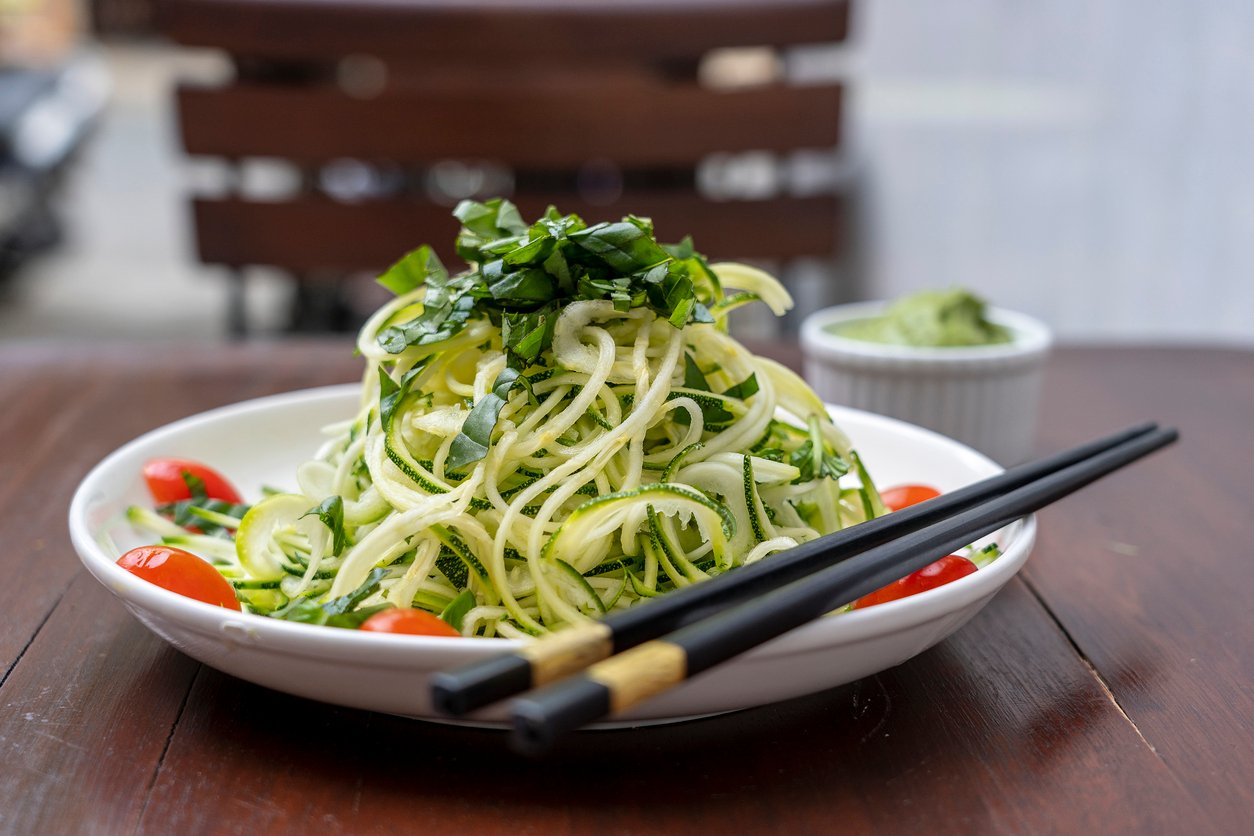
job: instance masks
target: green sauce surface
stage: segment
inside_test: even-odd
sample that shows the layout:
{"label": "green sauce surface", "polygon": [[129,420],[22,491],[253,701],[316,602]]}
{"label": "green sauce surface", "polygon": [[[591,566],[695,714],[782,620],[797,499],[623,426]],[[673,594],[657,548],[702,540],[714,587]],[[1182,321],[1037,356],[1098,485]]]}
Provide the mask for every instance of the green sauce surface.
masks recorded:
{"label": "green sauce surface", "polygon": [[882,316],[829,325],[826,330],[841,337],[876,343],[920,347],[969,347],[1009,343],[1012,338],[1011,332],[1005,327],[989,321],[985,316],[986,303],[966,289],[921,291],[892,303]]}

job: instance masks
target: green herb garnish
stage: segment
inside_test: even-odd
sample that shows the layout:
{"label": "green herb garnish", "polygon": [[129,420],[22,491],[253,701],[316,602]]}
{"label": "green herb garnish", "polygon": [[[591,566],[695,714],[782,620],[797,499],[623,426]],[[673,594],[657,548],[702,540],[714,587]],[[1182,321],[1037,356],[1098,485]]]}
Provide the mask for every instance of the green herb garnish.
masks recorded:
{"label": "green herb garnish", "polygon": [[445,466],[446,472],[457,471],[485,456],[490,446],[490,437],[498,417],[519,377],[519,372],[512,368],[506,368],[498,376],[491,391],[476,403],[465,420],[460,433],[454,438]]}
{"label": "green herb garnish", "polygon": [[316,515],[332,534],[332,542],[331,555],[339,555],[343,551],[347,541],[344,525],[343,500],[339,495],[334,495],[325,499],[316,507],[305,513],[302,517]]}
{"label": "green herb garnish", "polygon": [[485,316],[502,328],[510,367],[522,372],[532,365],[545,365],[543,354],[551,345],[553,320],[567,303],[580,300],[610,300],[619,310],[646,307],[679,328],[691,322],[714,322],[708,308],[720,294],[719,282],[703,257],[693,251],[690,239],[669,248],[656,242],[652,223],[631,215],[618,222],[587,225],[578,215],[561,215],[554,207],[528,228],[511,202],[498,198],[484,203],[464,200],[452,213],[463,223],[456,242],[457,252],[471,264],[469,271],[452,277],[429,247],[419,247],[396,263],[377,281],[399,295],[425,284],[422,312],[409,321],[384,329],[379,336],[380,345],[394,355],[410,347],[446,340],[461,331],[472,317]]}
{"label": "green herb garnish", "polygon": [[357,628],[374,613],[393,607],[391,604],[381,604],[368,607],[360,607],[361,602],[378,590],[382,581],[389,573],[388,568],[374,568],[363,583],[352,592],[321,604],[310,598],[298,598],[270,615],[275,618],[298,622],[353,629]]}
{"label": "green herb garnish", "polygon": [[[588,225],[577,214],[562,215],[552,207],[529,227],[509,200],[494,199],[484,203],[463,200],[452,213],[462,223],[455,249],[471,266],[467,272],[452,277],[429,246],[419,247],[395,264],[377,281],[399,295],[426,285],[421,312],[408,321],[384,329],[378,336],[379,344],[391,354],[449,339],[462,331],[472,318],[485,317],[500,328],[508,363],[489,394],[474,404],[451,449],[445,471],[456,471],[485,457],[496,421],[515,386],[528,380],[521,375],[534,366],[547,366],[545,352],[551,347],[556,319],[567,303],[583,300],[608,300],[620,311],[645,307],[678,328],[693,322],[713,323],[709,308],[722,294],[717,278],[688,238],[673,247],[657,243],[651,221],[629,215],[621,221]],[[385,427],[408,386],[381,379],[381,418]],[[735,387],[731,397],[745,398],[757,389],[753,378]]]}
{"label": "green herb garnish", "polygon": [[808,422],[808,439],[789,456],[789,463],[799,469],[800,474],[794,483],[799,484],[822,478],[838,479],[846,474],[850,468],[849,464],[824,442],[820,431],[817,417],[811,417]]}
{"label": "green herb garnish", "polygon": [[348,594],[330,600],[322,605],[311,598],[299,598],[272,613],[271,617],[304,624],[324,624],[329,627],[359,628],[365,620],[381,610],[390,609],[392,604],[376,604],[371,607],[361,607],[361,603],[379,590],[379,585],[389,572],[386,568],[371,569],[361,585]]}
{"label": "green herb garnish", "polygon": [[193,490],[193,497],[157,506],[156,511],[178,525],[185,528],[194,528],[206,535],[228,537],[238,527],[239,521],[250,508],[248,504],[236,504],[223,500],[210,498],[205,495],[202,481],[184,471],[185,481],[188,476],[200,483],[200,491]]}

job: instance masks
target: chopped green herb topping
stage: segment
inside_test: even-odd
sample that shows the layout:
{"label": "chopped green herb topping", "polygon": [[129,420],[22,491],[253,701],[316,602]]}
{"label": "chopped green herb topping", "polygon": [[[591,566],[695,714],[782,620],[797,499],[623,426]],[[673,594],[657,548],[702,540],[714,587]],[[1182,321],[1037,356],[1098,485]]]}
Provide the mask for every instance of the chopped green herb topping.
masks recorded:
{"label": "chopped green herb topping", "polygon": [[464,200],[453,213],[463,223],[455,248],[472,265],[469,271],[452,277],[429,246],[419,247],[397,262],[377,281],[398,295],[426,285],[421,312],[410,320],[382,330],[378,343],[392,355],[409,347],[443,341],[459,333],[473,316],[486,316],[501,329],[510,367],[521,372],[533,365],[544,365],[544,353],[551,345],[556,316],[567,303],[580,300],[610,300],[618,310],[646,307],[679,328],[691,322],[714,322],[707,306],[717,298],[718,281],[703,257],[693,251],[690,239],[670,247],[657,243],[651,221],[630,215],[619,222],[588,225],[577,215],[562,215],[552,208],[528,228],[511,202],[498,198],[484,203]]}

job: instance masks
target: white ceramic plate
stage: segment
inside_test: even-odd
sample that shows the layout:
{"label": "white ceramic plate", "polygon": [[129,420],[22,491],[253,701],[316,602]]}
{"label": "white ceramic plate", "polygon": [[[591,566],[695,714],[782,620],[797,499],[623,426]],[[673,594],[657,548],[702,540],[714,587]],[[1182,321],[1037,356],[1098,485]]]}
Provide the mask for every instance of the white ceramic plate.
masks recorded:
{"label": "white ceramic plate", "polygon": [[[210,606],[151,585],[114,565],[120,553],[152,540],[125,523],[126,506],[151,503],[140,475],[143,462],[157,456],[177,456],[205,461],[229,476],[246,495],[258,496],[262,485],[293,486],[295,470],[320,445],[322,427],[354,413],[360,387],[350,385],[309,390],[254,400],[196,415],[145,434],[111,454],[88,474],[73,497],[68,521],[74,545],[87,569],[151,630],[188,655],[219,670],[279,691],[345,706],[439,720],[430,706],[428,680],[431,673],[498,653],[518,643],[499,639],[459,639],[373,634],[280,621]],[[827,689],[897,665],[942,640],[972,617],[1024,564],[1034,541],[1035,521],[1031,518],[1004,529],[995,536],[1005,553],[984,569],[943,587],[902,600],[821,619],[754,650],[642,706],[620,719],[639,722],[660,722],[756,706]],[[880,486],[922,482],[947,491],[997,472],[999,467],[984,456],[940,435],[887,418],[834,406],[831,413],[853,439]],[[475,719],[489,722],[504,717],[500,707],[479,712]]]}

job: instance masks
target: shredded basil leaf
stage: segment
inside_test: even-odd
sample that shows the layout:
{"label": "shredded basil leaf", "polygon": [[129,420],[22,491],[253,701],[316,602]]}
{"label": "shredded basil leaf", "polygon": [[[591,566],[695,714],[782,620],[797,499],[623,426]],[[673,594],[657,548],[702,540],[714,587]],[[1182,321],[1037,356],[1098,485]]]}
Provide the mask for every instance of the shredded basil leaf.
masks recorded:
{"label": "shredded basil leaf", "polygon": [[618,222],[589,225],[576,215],[562,215],[552,207],[529,227],[511,202],[496,198],[487,202],[463,201],[452,212],[462,225],[455,249],[472,267],[465,273],[450,277],[430,247],[418,248],[389,269],[378,281],[399,295],[425,286],[421,309],[412,319],[381,330],[378,343],[391,354],[447,340],[460,332],[473,317],[486,317],[503,328],[509,366],[521,372],[541,361],[551,343],[554,319],[566,303],[581,300],[608,300],[621,312],[644,306],[676,326],[714,321],[708,307],[721,294],[717,279],[689,240],[669,247],[657,243],[651,221],[631,215]]}
{"label": "shredded basil leaf", "polygon": [[506,368],[498,376],[491,391],[476,403],[465,420],[460,433],[454,438],[445,467],[447,473],[460,471],[467,465],[480,460],[486,455],[491,443],[491,435],[498,417],[519,377],[519,372],[512,368]]}
{"label": "shredded basil leaf", "polygon": [[241,519],[251,506],[245,504],[234,504],[223,500],[213,499],[203,495],[157,506],[156,511],[181,527],[199,529],[204,535],[230,537],[233,529],[238,527],[227,528],[196,514],[195,509]]}
{"label": "shredded basil leaf", "polygon": [[477,603],[474,593],[469,589],[464,589],[438,616],[455,629],[461,631],[465,616]]}
{"label": "shredded basil leaf", "polygon": [[809,438],[790,455],[789,463],[799,469],[800,474],[793,484],[802,483],[823,478],[839,479],[849,471],[850,465],[823,442],[816,417],[809,420]]}
{"label": "shredded basil leaf", "polygon": [[375,613],[390,608],[391,604],[381,604],[368,607],[360,607],[361,602],[376,592],[390,570],[381,567],[372,570],[361,585],[352,592],[322,604],[317,603],[309,598],[299,598],[271,614],[271,617],[298,622],[354,629]]}
{"label": "shredded basil leaf", "polygon": [[332,555],[340,555],[344,549],[347,540],[344,528],[343,511],[343,501],[340,496],[335,495],[325,499],[316,507],[307,512],[301,518],[312,515],[316,515],[332,534]]}
{"label": "shredded basil leaf", "polygon": [[442,283],[447,280],[448,274],[438,257],[427,244],[407,254],[384,273],[376,281],[397,295],[401,295],[433,280],[437,283]]}
{"label": "shredded basil leaf", "polygon": [[686,352],[684,356],[685,363],[684,372],[684,387],[690,389],[709,392],[711,389],[704,375],[695,360],[692,354]]}
{"label": "shredded basil leaf", "polygon": [[380,393],[380,424],[385,433],[390,429],[392,419],[401,402],[408,394],[414,381],[426,368],[430,361],[426,360],[418,364],[403,375],[399,384],[387,374],[381,372],[379,377]]}
{"label": "shredded basil leaf", "polygon": [[180,470],[180,477],[189,490],[191,498],[196,499],[202,499],[207,498],[208,494],[204,481],[189,470]]}
{"label": "shredded basil leaf", "polygon": [[755,373],[751,373],[744,381],[731,387],[722,394],[725,396],[744,400],[759,392],[759,386]]}

